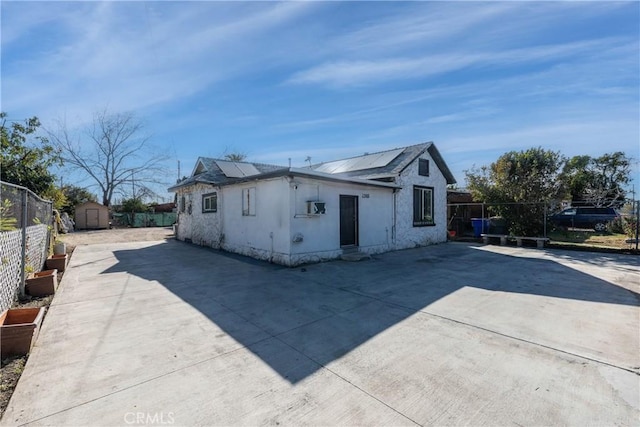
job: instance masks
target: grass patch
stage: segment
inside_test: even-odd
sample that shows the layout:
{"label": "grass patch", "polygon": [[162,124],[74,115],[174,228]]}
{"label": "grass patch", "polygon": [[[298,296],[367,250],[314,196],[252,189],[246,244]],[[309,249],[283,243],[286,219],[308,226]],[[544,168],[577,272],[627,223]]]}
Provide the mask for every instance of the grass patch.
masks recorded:
{"label": "grass patch", "polygon": [[599,232],[583,230],[569,230],[565,231],[559,230],[548,233],[548,236],[553,243],[568,243],[588,247],[603,247],[621,249],[629,249],[629,244],[624,241],[629,238],[625,234],[621,234],[606,232]]}

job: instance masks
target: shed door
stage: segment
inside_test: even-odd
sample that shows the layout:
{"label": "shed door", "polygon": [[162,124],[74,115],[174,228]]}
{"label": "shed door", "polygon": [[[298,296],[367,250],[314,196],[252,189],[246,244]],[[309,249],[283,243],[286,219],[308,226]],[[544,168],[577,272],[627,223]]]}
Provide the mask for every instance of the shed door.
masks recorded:
{"label": "shed door", "polygon": [[97,209],[86,209],[86,228],[100,228],[99,221],[99,210]]}
{"label": "shed door", "polygon": [[340,246],[358,246],[358,200],[357,196],[340,195]]}

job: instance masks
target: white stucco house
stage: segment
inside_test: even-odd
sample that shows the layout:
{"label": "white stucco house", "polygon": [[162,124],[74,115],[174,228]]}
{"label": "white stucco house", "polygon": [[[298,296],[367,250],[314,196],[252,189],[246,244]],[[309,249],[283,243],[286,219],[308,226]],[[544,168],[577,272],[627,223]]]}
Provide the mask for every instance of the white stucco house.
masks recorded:
{"label": "white stucco house", "polygon": [[170,188],[178,197],[177,239],[245,255],[289,266],[337,258],[345,252],[357,251],[371,254],[444,242],[447,238],[447,185],[456,181],[434,144],[430,142],[391,150],[299,168],[230,161],[200,157],[190,176]]}

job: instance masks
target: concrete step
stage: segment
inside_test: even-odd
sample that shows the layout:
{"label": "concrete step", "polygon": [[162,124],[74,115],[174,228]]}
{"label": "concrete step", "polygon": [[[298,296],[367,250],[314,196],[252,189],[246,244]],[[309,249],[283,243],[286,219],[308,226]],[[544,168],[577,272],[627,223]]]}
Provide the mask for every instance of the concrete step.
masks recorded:
{"label": "concrete step", "polygon": [[354,262],[359,261],[361,261],[367,259],[371,259],[371,255],[357,251],[350,251],[348,252],[344,252],[340,257],[341,260]]}

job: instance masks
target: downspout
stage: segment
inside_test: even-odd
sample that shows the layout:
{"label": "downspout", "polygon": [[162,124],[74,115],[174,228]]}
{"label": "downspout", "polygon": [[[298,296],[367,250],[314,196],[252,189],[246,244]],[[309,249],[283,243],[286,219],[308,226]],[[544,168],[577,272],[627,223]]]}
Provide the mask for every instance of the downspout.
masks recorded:
{"label": "downspout", "polygon": [[274,234],[272,230],[269,234],[271,246],[271,249],[269,261],[271,263],[273,263],[274,245]]}
{"label": "downspout", "polygon": [[179,237],[179,233],[181,221],[181,192],[176,192],[176,199],[175,199],[177,203],[175,203],[176,207],[176,222],[174,225],[174,236],[175,240],[180,240]]}
{"label": "downspout", "polygon": [[222,189],[219,185],[217,188],[219,206],[218,210],[219,216],[219,228],[218,249],[221,250],[224,248],[222,246],[225,239],[224,228],[224,213],[223,213],[225,206],[223,199],[223,193]]}
{"label": "downspout", "polygon": [[396,230],[397,208],[397,190],[395,187],[393,190],[393,211],[392,232],[392,242],[395,250],[396,242]]}
{"label": "downspout", "polygon": [[543,233],[543,237],[547,238],[547,203],[545,200],[544,207]]}

